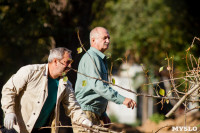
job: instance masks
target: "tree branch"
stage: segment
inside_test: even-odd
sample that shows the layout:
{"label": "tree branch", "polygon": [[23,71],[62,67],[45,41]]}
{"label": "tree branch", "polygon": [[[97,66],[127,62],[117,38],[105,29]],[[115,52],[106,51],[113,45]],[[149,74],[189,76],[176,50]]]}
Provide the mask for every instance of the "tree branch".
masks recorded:
{"label": "tree branch", "polygon": [[170,111],[171,112],[169,112],[164,116],[168,117],[171,116],[172,113],[185,101],[185,99],[197,89],[198,89],[200,85],[197,83],[194,87],[187,92],[178,102]]}

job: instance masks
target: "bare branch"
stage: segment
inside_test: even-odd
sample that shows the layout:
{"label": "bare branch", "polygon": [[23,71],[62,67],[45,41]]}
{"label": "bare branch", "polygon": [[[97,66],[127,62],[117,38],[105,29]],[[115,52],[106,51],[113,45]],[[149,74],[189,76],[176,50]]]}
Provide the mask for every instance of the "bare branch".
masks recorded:
{"label": "bare branch", "polygon": [[128,89],[125,88],[120,86],[107,81],[93,77],[91,77],[85,74],[81,73],[76,70],[72,68],[68,68],[74,71],[75,72],[90,78],[100,80],[105,83],[107,83],[120,88],[126,91],[133,93],[137,96],[152,97],[152,98],[165,99],[175,100],[179,100],[181,98],[173,97],[166,97],[156,96],[148,94],[138,93],[132,90]]}
{"label": "bare branch", "polygon": [[[91,126],[93,127],[82,126],[84,125],[74,123],[73,126],[54,126],[50,127],[52,126],[42,127],[39,129],[50,128],[79,128],[80,133],[81,132],[92,131],[94,133],[124,133],[122,132],[117,132],[112,130],[108,128],[103,127],[95,125]],[[109,125],[112,124],[111,122]]]}
{"label": "bare branch", "polygon": [[162,129],[168,127],[172,127],[174,125],[167,125],[165,126],[164,126],[157,130],[155,133],[157,133]]}
{"label": "bare branch", "polygon": [[100,75],[97,67],[95,63],[94,62],[94,61],[90,55],[85,48],[82,43],[79,35],[79,30],[77,33],[79,41],[81,46],[87,54],[88,54],[92,61],[94,66],[95,66],[95,68],[99,77],[99,79],[102,79]]}
{"label": "bare branch", "polygon": [[176,104],[170,111],[171,112],[169,112],[164,116],[168,117],[171,116],[172,113],[185,101],[185,99],[197,89],[198,89],[200,85],[197,83],[194,87],[187,92]]}
{"label": "bare branch", "polygon": [[198,109],[200,108],[200,106],[196,106],[196,107],[189,110],[187,110],[187,112],[185,113],[187,113],[193,110]]}

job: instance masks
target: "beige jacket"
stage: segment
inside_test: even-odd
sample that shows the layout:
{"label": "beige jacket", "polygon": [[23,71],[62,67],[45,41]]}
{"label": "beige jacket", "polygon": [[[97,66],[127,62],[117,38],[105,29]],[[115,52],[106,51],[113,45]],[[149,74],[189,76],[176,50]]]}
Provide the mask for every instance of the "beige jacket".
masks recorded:
{"label": "beige jacket", "polygon": [[[2,92],[2,97],[1,102],[4,113],[15,113],[17,117],[17,126],[13,126],[18,132],[23,133],[29,133],[31,132],[43,106],[48,95],[48,64],[37,64],[33,65],[28,65],[23,67],[19,69],[17,73],[12,76],[3,87]],[[71,85],[70,81],[64,82],[62,77],[59,82],[58,90],[57,95],[57,100],[55,109],[54,120],[55,126],[59,126],[60,103],[62,103],[65,109],[66,115],[70,116],[72,122],[81,123],[86,117],[75,98],[74,92]],[[55,133],[58,133],[58,128],[53,128]]]}

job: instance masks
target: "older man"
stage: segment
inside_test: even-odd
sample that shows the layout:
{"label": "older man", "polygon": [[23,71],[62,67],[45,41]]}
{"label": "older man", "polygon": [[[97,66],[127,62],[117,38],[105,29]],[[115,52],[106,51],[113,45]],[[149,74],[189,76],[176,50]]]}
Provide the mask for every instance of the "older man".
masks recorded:
{"label": "older man", "polygon": [[[75,89],[75,94],[78,101],[82,108],[90,120],[96,125],[109,123],[111,121],[110,120],[106,114],[106,109],[108,101],[109,100],[114,102],[118,104],[123,104],[127,106],[129,108],[134,108],[136,105],[135,101],[129,98],[126,98],[114,90],[106,83],[101,80],[109,81],[108,80],[108,75],[107,68],[106,57],[103,53],[108,49],[110,41],[110,36],[108,32],[105,28],[101,27],[95,27],[90,33],[90,42],[91,46],[89,50],[83,56],[79,64],[78,71],[78,72],[83,74],[78,74]],[[90,77],[88,77],[84,75],[88,75]],[[91,78],[91,77],[95,77],[96,78]],[[94,79],[97,78],[99,79]]]}
{"label": "older man", "polygon": [[63,75],[64,75],[68,72],[72,62],[71,51],[65,48],[60,47],[50,50],[50,54],[48,58],[48,64],[40,64],[28,65],[21,68],[10,78],[4,86],[2,90],[2,98],[1,100],[2,108],[5,114],[4,122],[4,126],[8,129],[12,129],[14,127],[17,132],[24,133],[30,133],[51,132],[52,129],[46,129],[40,130],[41,127],[46,126],[51,126],[52,122],[53,122],[55,127],[52,131],[57,133],[59,128],[56,128],[55,126],[59,126],[59,121],[60,103],[62,103],[65,109],[66,114],[72,118],[72,122],[89,126],[93,124],[88,120],[86,116],[82,111],[78,103],[75,98],[71,83],[65,79],[63,79]]}

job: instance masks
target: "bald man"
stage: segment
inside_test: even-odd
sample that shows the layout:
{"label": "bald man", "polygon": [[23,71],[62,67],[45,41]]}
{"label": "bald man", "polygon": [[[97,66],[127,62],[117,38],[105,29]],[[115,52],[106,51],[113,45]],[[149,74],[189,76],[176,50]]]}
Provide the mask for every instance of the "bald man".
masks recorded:
{"label": "bald man", "polygon": [[[136,102],[133,100],[129,98],[127,98],[121,95],[110,87],[109,84],[105,83],[101,81],[104,80],[108,82],[108,77],[107,64],[106,57],[104,53],[109,47],[110,41],[110,36],[107,30],[103,27],[97,27],[90,31],[90,44],[91,46],[89,50],[83,56],[79,64],[78,71],[78,72],[83,73],[77,75],[77,79],[75,87],[75,94],[78,101],[81,106],[82,109],[90,120],[91,120],[93,124],[97,125],[110,123],[110,120],[106,113],[106,109],[108,102],[108,100],[111,101],[115,102],[117,104],[123,104],[132,109],[136,106]],[[81,74],[83,74],[90,76],[89,78]],[[95,79],[90,77],[93,77],[100,79],[101,78],[102,80]],[[83,85],[83,80],[86,84],[87,85]]]}

